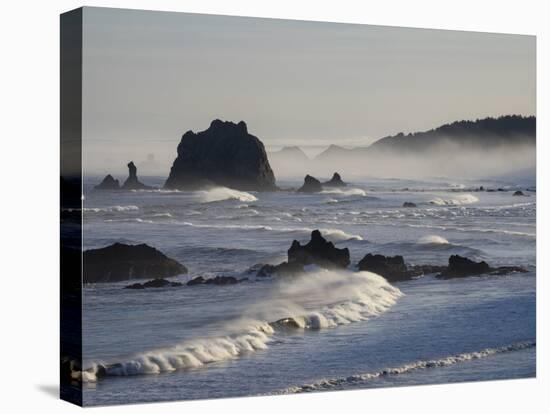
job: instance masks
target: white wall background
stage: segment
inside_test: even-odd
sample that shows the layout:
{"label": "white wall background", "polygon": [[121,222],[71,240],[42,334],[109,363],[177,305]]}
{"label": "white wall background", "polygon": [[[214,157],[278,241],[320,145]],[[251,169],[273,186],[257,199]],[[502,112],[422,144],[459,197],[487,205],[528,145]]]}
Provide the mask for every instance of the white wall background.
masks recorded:
{"label": "white wall background", "polygon": [[[1,217],[0,330],[0,406],[2,412],[65,413],[77,408],[57,399],[58,360],[58,284],[59,82],[59,14],[84,4],[67,0],[49,1],[11,0],[2,3],[0,17],[1,146]],[[328,393],[281,397],[268,397],[115,407],[106,408],[104,412],[137,413],[154,411],[160,413],[189,411],[202,413],[222,411],[276,413],[285,411],[329,413],[349,411],[447,413],[481,412],[514,413],[541,412],[550,405],[548,394],[550,372],[546,347],[548,343],[547,317],[549,310],[548,271],[548,218],[549,196],[546,182],[550,179],[550,168],[545,161],[550,155],[547,139],[550,60],[550,37],[546,2],[534,0],[511,1],[473,0],[420,0],[352,1],[258,0],[102,1],[87,0],[85,5],[148,9],[387,25],[532,34],[538,36],[538,204],[538,379],[529,380]]]}

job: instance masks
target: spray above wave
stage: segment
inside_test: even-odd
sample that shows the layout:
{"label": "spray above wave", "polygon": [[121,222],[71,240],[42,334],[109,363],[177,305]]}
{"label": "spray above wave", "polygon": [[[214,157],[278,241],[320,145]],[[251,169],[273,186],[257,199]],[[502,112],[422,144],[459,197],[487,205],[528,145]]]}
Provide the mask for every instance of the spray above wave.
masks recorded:
{"label": "spray above wave", "polygon": [[200,202],[205,203],[217,202],[227,200],[237,200],[243,202],[252,202],[257,201],[256,197],[248,192],[240,191],[225,187],[215,187],[207,190],[197,191],[196,193]]}
{"label": "spray above wave", "polygon": [[520,342],[505,346],[493,348],[487,348],[480,351],[467,353],[458,354],[437,359],[418,361],[392,368],[388,368],[375,372],[360,374],[344,377],[325,379],[320,380],[313,383],[300,386],[291,387],[278,391],[272,394],[289,394],[309,392],[337,389],[358,385],[363,386],[370,381],[385,377],[411,373],[415,371],[448,366],[456,364],[489,357],[498,354],[523,350],[536,347],[536,342],[532,341]]}
{"label": "spray above wave", "polygon": [[429,201],[430,204],[444,206],[452,206],[465,205],[475,203],[479,201],[479,198],[471,194],[460,194],[450,198],[444,199],[437,197]]}
{"label": "spray above wave", "polygon": [[330,271],[312,268],[308,274],[290,281],[280,282],[270,298],[265,298],[244,311],[242,318],[230,321],[218,336],[193,340],[167,348],[140,353],[122,362],[92,362],[81,372],[74,372],[73,376],[81,376],[83,382],[94,382],[102,377],[153,374],[198,368],[210,363],[233,359],[258,350],[265,350],[275,334],[279,333],[283,341],[285,329],[324,329],[366,320],[379,315],[393,306],[402,293],[380,276],[369,272]]}

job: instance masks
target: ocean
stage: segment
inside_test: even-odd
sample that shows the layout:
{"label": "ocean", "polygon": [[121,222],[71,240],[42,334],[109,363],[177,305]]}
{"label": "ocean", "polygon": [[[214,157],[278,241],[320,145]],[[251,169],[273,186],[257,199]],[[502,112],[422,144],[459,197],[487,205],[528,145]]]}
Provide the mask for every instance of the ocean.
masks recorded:
{"label": "ocean", "polygon": [[[103,247],[115,242],[146,243],[187,266],[189,273],[171,279],[184,282],[196,277],[234,276],[248,280],[229,286],[206,285],[137,290],[122,289],[133,281],[83,286],[83,312],[84,405],[97,405],[246,396],[535,377],[536,373],[536,192],[520,184],[525,196],[512,196],[519,182],[467,180],[455,183],[443,178],[416,180],[361,178],[345,187],[316,194],[300,194],[290,191],[259,193],[220,188],[201,191],[93,191],[100,178],[87,176],[84,185],[83,249]],[[457,254],[498,266],[512,265],[526,268],[528,273],[440,280],[430,275],[414,280],[391,284],[378,275],[354,268],[366,253],[403,256],[408,264],[446,264],[450,255]],[[250,268],[259,263],[281,263],[294,239],[306,243],[315,228],[339,247],[349,247],[352,264],[346,272],[311,268],[303,277],[256,278]],[[300,327],[290,329],[274,322],[291,316]],[[280,188],[300,187],[302,179],[278,181]],[[106,377],[96,378],[97,364],[110,364]],[[140,177],[148,185],[163,186],[161,177]],[[416,203],[416,208],[401,207],[405,201]],[[480,187],[509,191],[476,191]]]}

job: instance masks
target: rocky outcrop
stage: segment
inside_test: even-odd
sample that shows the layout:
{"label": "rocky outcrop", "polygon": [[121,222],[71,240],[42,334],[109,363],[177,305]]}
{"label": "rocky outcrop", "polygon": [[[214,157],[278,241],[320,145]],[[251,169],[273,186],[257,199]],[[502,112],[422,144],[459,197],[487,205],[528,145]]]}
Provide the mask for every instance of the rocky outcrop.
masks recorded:
{"label": "rocky outcrop", "polygon": [[407,202],[404,202],[402,207],[407,208],[415,208],[418,206],[415,203],[406,201]]}
{"label": "rocky outcrop", "polygon": [[103,248],[88,250],[83,253],[83,283],[94,283],[115,282],[134,279],[162,278],[187,273],[186,267],[175,260],[168,257],[158,250],[145,244],[133,245],[118,243]]}
{"label": "rocky outcrop", "polygon": [[287,252],[288,261],[275,265],[267,264],[260,267],[256,274],[257,277],[267,277],[275,274],[287,276],[293,276],[304,272],[304,267],[310,265],[316,265],[323,268],[330,269],[343,269],[349,266],[350,262],[350,254],[348,248],[336,248],[333,243],[323,238],[319,230],[314,230],[311,234],[311,239],[307,244],[302,245],[296,240],[293,241],[291,246]]}
{"label": "rocky outcrop", "polygon": [[120,189],[120,185],[118,180],[113,178],[112,175],[108,174],[102,181],[102,182],[94,187],[95,189],[102,190],[116,190]]}
{"label": "rocky outcrop", "polygon": [[127,164],[129,171],[129,175],[121,188],[125,190],[132,190],[149,189],[153,187],[151,187],[144,184],[139,181],[137,175],[137,169],[133,161],[129,161],[131,162]]}
{"label": "rocky outcrop", "polygon": [[358,264],[359,270],[372,272],[382,276],[391,282],[410,280],[413,278],[422,274],[419,269],[408,269],[405,263],[403,256],[398,255],[393,257],[380,255],[381,254],[369,254],[365,255]]}
{"label": "rocky outcrop", "polygon": [[308,175],[307,174],[304,180],[304,184],[297,190],[298,192],[309,193],[317,193],[322,191],[323,190],[323,186],[320,181],[315,178],[315,177]]}
{"label": "rocky outcrop", "polygon": [[484,261],[476,262],[467,258],[457,255],[451,255],[449,259],[447,268],[442,271],[437,277],[443,279],[459,278],[473,276],[488,275],[503,275],[511,273],[524,273],[528,270],[517,266],[505,266],[494,268]]}
{"label": "rocky outcrop", "polygon": [[522,191],[518,190],[514,192],[513,195],[514,196],[525,196],[525,195]]}
{"label": "rocky outcrop", "polygon": [[136,283],[123,287],[126,289],[134,289],[138,290],[150,288],[174,287],[184,286],[179,282],[174,282],[161,278],[157,278],[144,283]]}
{"label": "rocky outcrop", "polygon": [[188,130],[183,136],[177,150],[177,155],[164,187],[172,189],[190,189],[214,185],[231,187],[240,190],[272,191],[276,189],[274,174],[270,166],[263,143],[256,137],[248,133],[246,122],[242,121],[237,124],[214,119],[208,129],[197,133]]}
{"label": "rocky outcrop", "polygon": [[344,187],[348,185],[341,179],[341,178],[340,174],[336,172],[335,172],[330,180],[322,184],[323,186],[334,187]]}
{"label": "rocky outcrop", "polygon": [[211,285],[209,284],[218,285],[230,285],[239,283],[247,280],[247,278],[242,279],[238,279],[234,277],[230,276],[217,276],[213,278],[208,278],[206,279],[201,276],[199,276],[187,282],[187,286],[204,285]]}

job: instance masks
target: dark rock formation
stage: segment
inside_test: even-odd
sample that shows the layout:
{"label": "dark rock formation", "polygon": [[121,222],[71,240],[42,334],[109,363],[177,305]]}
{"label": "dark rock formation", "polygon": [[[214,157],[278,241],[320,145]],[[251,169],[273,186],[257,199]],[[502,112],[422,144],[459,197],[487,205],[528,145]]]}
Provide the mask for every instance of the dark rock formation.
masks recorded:
{"label": "dark rock formation", "polygon": [[335,172],[332,177],[329,181],[323,183],[323,186],[334,187],[344,187],[348,185],[341,179],[340,173]]}
{"label": "dark rock formation", "polygon": [[513,194],[513,196],[523,196],[525,195],[522,191],[518,190],[519,191],[515,191]]}
{"label": "dark rock formation", "polygon": [[108,174],[102,181],[102,182],[94,187],[95,189],[102,190],[116,190],[120,189],[120,185],[118,180],[113,178],[112,175]]}
{"label": "dark rock formation", "polygon": [[410,280],[414,277],[424,274],[418,269],[408,269],[405,264],[403,256],[400,255],[391,257],[378,254],[372,254],[368,253],[358,264],[359,271],[369,271],[378,274],[382,276],[391,282]]}
{"label": "dark rock formation", "polygon": [[306,175],[303,186],[296,191],[300,192],[309,193],[314,193],[321,192],[323,189],[321,182],[314,177],[309,175]]}
{"label": "dark rock formation", "polygon": [[414,203],[412,202],[408,202],[408,201],[403,203],[403,207],[408,208],[415,208],[418,206]]}
{"label": "dark rock formation", "polygon": [[153,288],[172,287],[176,287],[183,286],[183,284],[179,282],[172,282],[162,278],[157,278],[144,283],[136,283],[123,287],[126,289],[140,289]]}
{"label": "dark rock formation", "polygon": [[127,164],[129,171],[129,176],[124,183],[121,189],[130,190],[148,189],[153,188],[144,184],[139,181],[137,175],[137,169],[133,161]]}
{"label": "dark rock formation", "polygon": [[248,133],[246,123],[242,121],[237,124],[214,119],[207,130],[197,133],[189,131],[184,134],[177,149],[177,157],[173,164],[168,178],[165,184],[165,188],[176,189],[183,189],[196,188],[211,185],[225,186],[241,190],[249,190],[268,191],[276,189],[274,175],[269,163],[263,143],[256,137]]}
{"label": "dark rock formation", "polygon": [[114,282],[134,279],[157,278],[168,277],[177,275],[187,273],[187,268],[175,260],[169,258],[156,249],[145,244],[133,245],[118,243],[103,248],[88,250],[83,253],[83,283],[93,283]]}
{"label": "dark rock formation", "polygon": [[202,285],[200,284],[208,285],[212,284],[217,285],[230,285],[239,283],[247,280],[246,278],[242,279],[237,279],[231,276],[217,276],[213,278],[204,279],[201,275],[187,282],[187,286]]}
{"label": "dark rock formation", "polygon": [[484,261],[476,262],[464,257],[457,255],[453,255],[449,257],[449,262],[448,267],[441,272],[437,277],[443,279],[459,278],[473,276],[478,276],[486,274],[493,275],[503,275],[511,273],[524,273],[528,271],[523,268],[515,266],[505,266],[494,268],[490,266]]}
{"label": "dark rock formation", "polygon": [[297,240],[294,240],[288,252],[288,264],[297,264],[303,266],[314,264],[324,268],[346,268],[350,263],[350,254],[347,248],[340,249],[335,247],[333,243],[328,241],[323,238],[319,230],[314,230],[311,234],[311,240],[306,244],[302,246]]}
{"label": "dark rock formation", "polygon": [[304,272],[304,266],[313,265],[328,269],[346,268],[350,263],[350,254],[347,248],[340,249],[335,247],[333,243],[323,238],[319,230],[314,230],[311,234],[311,240],[303,246],[295,239],[287,253],[288,257],[288,261],[276,265],[266,264],[261,266],[256,264],[253,269],[259,268],[256,274],[257,277],[268,277],[276,274],[282,276],[294,276]]}

